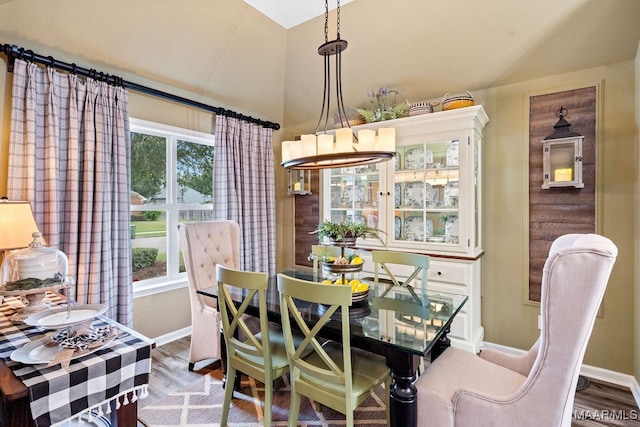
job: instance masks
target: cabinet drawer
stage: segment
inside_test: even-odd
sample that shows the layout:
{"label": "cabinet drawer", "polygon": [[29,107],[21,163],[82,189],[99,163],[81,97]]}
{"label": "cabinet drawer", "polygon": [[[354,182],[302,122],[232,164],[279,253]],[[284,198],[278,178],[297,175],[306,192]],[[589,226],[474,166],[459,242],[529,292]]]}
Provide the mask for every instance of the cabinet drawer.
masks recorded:
{"label": "cabinet drawer", "polygon": [[432,281],[449,283],[463,285],[467,285],[467,270],[466,266],[449,263],[443,263],[435,261],[432,261],[428,270],[428,280]]}
{"label": "cabinet drawer", "polygon": [[427,290],[432,291],[448,293],[451,293],[459,295],[469,295],[469,291],[468,286],[465,285],[444,283],[433,281],[428,281],[427,286]]}
{"label": "cabinet drawer", "polygon": [[466,340],[470,338],[468,333],[467,322],[467,313],[459,312],[454,319],[451,325],[451,329],[449,335],[451,337],[461,338]]}

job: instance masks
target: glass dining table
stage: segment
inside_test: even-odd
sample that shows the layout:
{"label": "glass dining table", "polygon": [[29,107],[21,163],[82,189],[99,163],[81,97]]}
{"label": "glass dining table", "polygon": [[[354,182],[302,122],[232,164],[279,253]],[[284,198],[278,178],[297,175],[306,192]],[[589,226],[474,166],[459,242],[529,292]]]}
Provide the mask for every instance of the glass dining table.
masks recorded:
{"label": "glass dining table", "polygon": [[[376,284],[373,278],[360,278],[371,285],[366,299],[353,303],[349,310],[351,339],[351,346],[385,357],[387,365],[391,369],[392,381],[390,389],[390,426],[417,426],[417,391],[414,385],[421,358],[426,356],[432,362],[451,344],[447,336],[452,322],[467,300],[467,296],[427,290],[416,289],[411,293],[405,288],[398,286],[388,289],[389,284],[381,283]],[[277,279],[275,274],[271,279],[267,293],[267,311],[269,321],[281,324],[279,297],[277,289]],[[280,273],[301,279],[315,281],[320,280],[311,268],[299,267],[281,271]],[[337,317],[334,322],[329,322],[320,334],[325,338],[341,341],[340,321]],[[309,304],[306,308],[305,317],[309,324],[313,324],[324,312],[323,305]],[[210,297],[217,298],[217,286],[198,290],[198,293]],[[258,316],[257,300],[246,312],[251,315]]]}

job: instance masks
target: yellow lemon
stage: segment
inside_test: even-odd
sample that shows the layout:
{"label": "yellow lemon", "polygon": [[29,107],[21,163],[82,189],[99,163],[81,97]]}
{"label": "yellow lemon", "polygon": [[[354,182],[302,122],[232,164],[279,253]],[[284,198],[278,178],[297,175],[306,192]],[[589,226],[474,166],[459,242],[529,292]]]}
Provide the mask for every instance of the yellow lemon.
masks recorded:
{"label": "yellow lemon", "polygon": [[362,264],[364,261],[361,257],[357,256],[356,256],[351,260],[351,264]]}
{"label": "yellow lemon", "polygon": [[330,256],[326,258],[326,262],[335,262],[336,258],[337,257],[332,256]]}
{"label": "yellow lemon", "polygon": [[353,286],[351,287],[359,285],[361,282],[357,279],[351,279],[353,280],[349,281],[349,285]]}
{"label": "yellow lemon", "polygon": [[344,283],[342,278],[340,278],[336,280],[335,283],[337,285],[347,284],[348,282],[345,280]]}
{"label": "yellow lemon", "polygon": [[327,279],[326,279],[322,281],[322,284],[332,284],[332,281]]}
{"label": "yellow lemon", "polygon": [[355,290],[355,292],[364,292],[368,290],[369,288],[368,284],[366,283],[361,283],[359,284],[358,284]]}

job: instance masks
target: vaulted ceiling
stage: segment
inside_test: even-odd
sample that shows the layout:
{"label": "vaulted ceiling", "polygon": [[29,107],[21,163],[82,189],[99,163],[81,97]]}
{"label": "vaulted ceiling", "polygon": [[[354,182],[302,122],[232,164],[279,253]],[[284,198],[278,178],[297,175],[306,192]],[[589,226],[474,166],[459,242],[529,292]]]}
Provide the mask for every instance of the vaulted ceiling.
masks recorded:
{"label": "vaulted ceiling", "polygon": [[[322,100],[322,60],[315,50],[324,40],[323,15],[286,29],[241,0],[135,0],[89,1],[63,0],[0,0],[0,42],[20,45],[81,64],[86,63],[160,89],[196,98],[293,127],[315,125]],[[390,85],[412,102],[440,97],[446,93],[479,90],[634,59],[640,38],[640,0],[546,0],[524,1],[502,0],[356,0],[342,6],[341,36],[350,43],[343,56],[343,89],[347,106],[363,106],[367,103],[366,92]],[[317,2],[324,8],[322,0],[303,0]]]}

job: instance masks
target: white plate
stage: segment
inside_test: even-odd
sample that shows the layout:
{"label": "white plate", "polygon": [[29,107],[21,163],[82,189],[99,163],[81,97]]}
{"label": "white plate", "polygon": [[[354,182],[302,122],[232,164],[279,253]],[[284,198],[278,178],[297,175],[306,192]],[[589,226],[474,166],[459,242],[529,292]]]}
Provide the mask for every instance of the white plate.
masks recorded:
{"label": "white plate", "polygon": [[459,181],[451,181],[445,185],[444,190],[444,205],[447,206],[457,207],[459,198]]}
{"label": "white plate", "polygon": [[70,309],[70,314],[69,319],[66,319],[67,311],[66,307],[55,308],[36,313],[24,320],[27,325],[47,328],[50,329],[56,329],[90,320],[106,312],[108,306],[101,304],[82,304],[80,305],[72,305]]}
{"label": "white plate", "polygon": [[457,140],[453,140],[447,150],[446,157],[446,164],[448,167],[459,166],[459,144]]}
{"label": "white plate", "polygon": [[[10,356],[11,360],[26,364],[47,364],[54,360],[55,356],[62,349],[58,346],[46,346],[45,344],[50,341],[50,337],[45,337],[26,344],[22,347],[13,351]],[[94,348],[75,352],[71,359],[72,360],[95,352],[109,344],[116,335],[104,342],[101,346]]]}
{"label": "white plate", "polygon": [[342,189],[338,186],[332,185],[331,188],[331,206],[333,207],[337,207],[341,205],[342,201]]}
{"label": "white plate", "polygon": [[347,185],[344,191],[343,198],[346,199],[348,204],[355,203],[361,203],[365,201],[365,187],[362,185]]}
{"label": "white plate", "polygon": [[406,151],[404,160],[405,160],[404,168],[412,170],[419,169],[424,169],[425,165],[429,165],[433,163],[433,154],[430,149],[421,146],[413,148]]}
{"label": "white plate", "polygon": [[411,149],[410,149],[405,152],[404,163],[404,168],[412,170],[417,169],[423,169],[425,165],[424,151],[423,147],[416,147]]}
{"label": "white plate", "polygon": [[[422,217],[414,216],[405,219],[404,229],[405,235],[405,240],[416,241],[424,241],[426,237],[430,237],[433,232],[433,227],[432,222],[428,217],[424,223]],[[426,225],[426,231],[425,228],[425,223]]]}
{"label": "white plate", "polygon": [[424,202],[425,183],[421,182],[407,182],[405,186],[403,197],[403,205],[413,207],[422,207]]}

